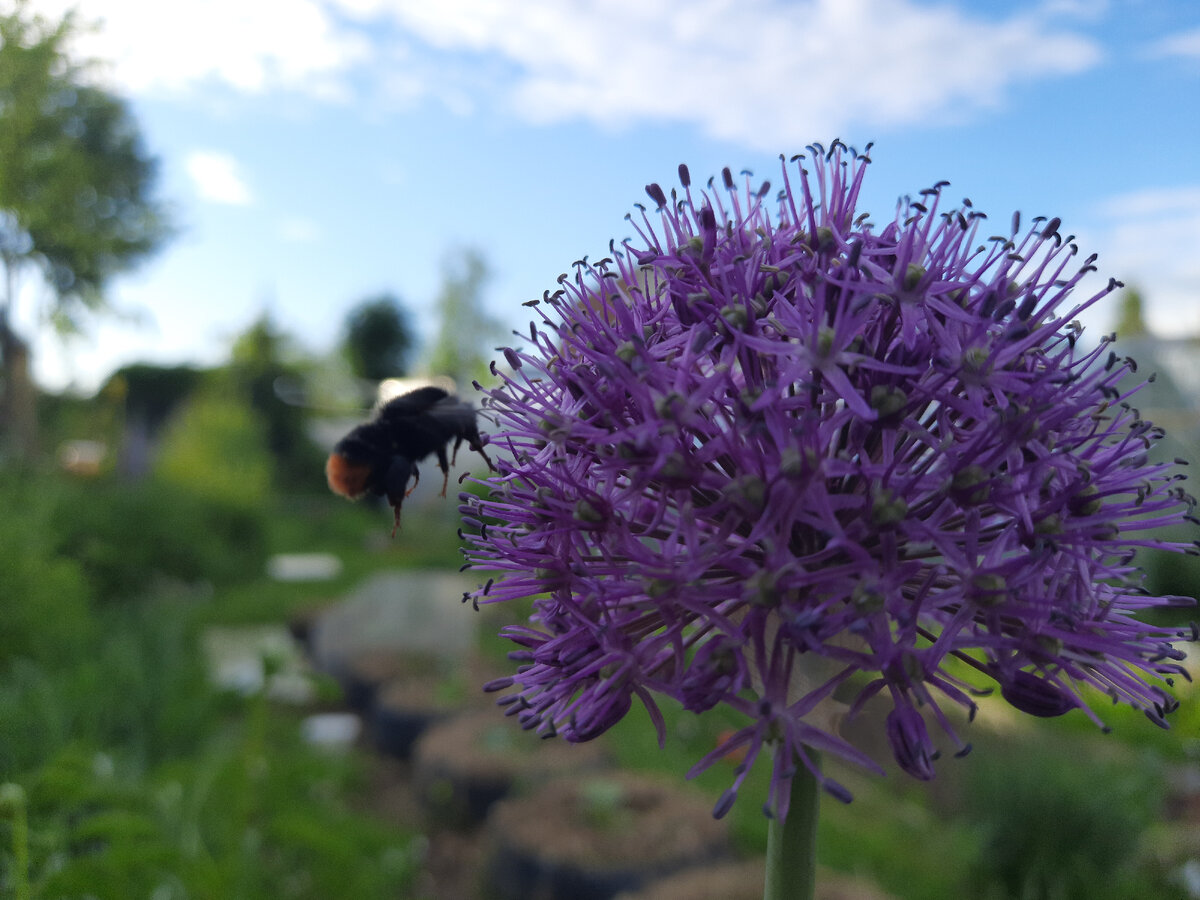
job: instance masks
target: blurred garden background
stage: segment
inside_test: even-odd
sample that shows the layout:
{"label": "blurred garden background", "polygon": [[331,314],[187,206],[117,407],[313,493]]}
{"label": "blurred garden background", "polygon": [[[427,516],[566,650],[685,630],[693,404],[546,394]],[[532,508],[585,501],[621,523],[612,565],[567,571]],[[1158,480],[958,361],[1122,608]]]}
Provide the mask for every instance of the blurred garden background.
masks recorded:
{"label": "blurred garden background", "polygon": [[[94,77],[76,34],[98,32],[87,8],[74,19],[53,4],[0,3],[0,495],[0,896],[23,898],[463,898],[500,896],[491,859],[502,839],[431,761],[480,743],[506,759],[517,726],[496,710],[475,736],[431,730],[490,706],[480,684],[512,669],[496,631],[523,611],[462,606],[459,544],[455,482],[442,500],[430,465],[393,538],[387,506],[348,503],[327,492],[322,468],[330,447],[386,393],[421,383],[449,384],[469,399],[510,328],[524,326],[519,303],[542,293],[578,254],[607,245],[641,186],[682,155],[775,158],[729,124],[678,119],[707,133],[681,146],[674,131],[653,133],[647,173],[604,172],[623,192],[564,226],[589,173],[572,171],[563,148],[594,137],[576,122],[547,132],[554,163],[538,164],[540,183],[513,228],[474,213],[454,188],[436,210],[382,200],[395,217],[438,219],[418,241],[378,233],[375,219],[354,240],[388,265],[355,282],[302,274],[358,266],[338,254],[357,197],[341,196],[316,218],[289,219],[291,238],[278,240],[220,216],[241,207],[240,176],[222,155],[207,156],[209,200],[226,190],[218,216],[172,181],[184,162],[158,157],[173,128],[164,97],[137,95],[125,70]],[[1130,710],[1094,704],[1113,732],[1102,735],[1082,713],[1029,723],[987,699],[969,733],[974,752],[943,763],[933,784],[839,771],[855,802],[823,804],[819,853],[828,898],[1200,898],[1200,705],[1190,684],[1178,685],[1182,706],[1165,732]],[[1137,397],[1143,416],[1168,430],[1165,456],[1200,460],[1200,339],[1191,333],[1200,281],[1193,262],[1165,272],[1155,251],[1122,258],[1137,276],[1097,321],[1156,381]],[[620,773],[657,773],[673,785],[737,723],[668,710],[666,749],[659,749],[646,715],[636,709],[587,756],[569,757],[567,770],[585,773],[594,828],[622,829]],[[1087,69],[1086,39],[1103,46],[1097,19],[1047,19],[1054,4],[1027,4],[1024,18],[980,21],[1004,33],[1045,25],[1064,71]],[[764,781],[752,777],[721,829],[721,859],[755,861],[765,851]],[[186,114],[227,135],[274,103],[287,108],[281,130],[311,114],[264,91],[238,108],[233,81]],[[1198,596],[1200,569],[1196,557],[1144,555],[1150,590]],[[189,293],[182,328],[195,331],[196,354],[180,351],[164,284],[209,292],[219,327],[203,326],[206,300]],[[199,257],[217,231],[235,243],[236,298],[204,273],[221,268],[221,256]],[[532,754],[532,775],[499,778],[513,803],[562,765]],[[900,124],[865,111],[840,124],[879,126],[912,159],[922,155]],[[1177,223],[1198,215],[1200,188],[1189,184],[1155,213]],[[689,786],[710,807],[733,776],[731,762],[708,771]],[[243,264],[257,243],[301,272],[271,277]],[[640,155],[635,132],[594,138],[625,164]],[[256,299],[273,293],[308,280],[325,300]],[[367,3],[342,5],[330,21],[380,14]],[[1185,21],[1157,20],[1162,35],[1198,35]],[[1152,58],[1197,58],[1186,40]],[[522,140],[545,143],[535,124],[521,123]],[[319,183],[288,186],[319,203]],[[285,82],[292,69],[276,58],[267,71]],[[465,450],[451,479],[480,462]],[[551,264],[561,239],[582,244]],[[129,21],[125,4],[111,4],[115,24]],[[471,131],[461,112],[446,134]],[[926,157],[922,172],[937,178],[939,159]],[[1135,238],[1093,225],[1101,239]],[[509,138],[486,125],[479,141]],[[161,334],[131,320],[157,317]],[[1200,119],[1173,111],[1185,130]]]}

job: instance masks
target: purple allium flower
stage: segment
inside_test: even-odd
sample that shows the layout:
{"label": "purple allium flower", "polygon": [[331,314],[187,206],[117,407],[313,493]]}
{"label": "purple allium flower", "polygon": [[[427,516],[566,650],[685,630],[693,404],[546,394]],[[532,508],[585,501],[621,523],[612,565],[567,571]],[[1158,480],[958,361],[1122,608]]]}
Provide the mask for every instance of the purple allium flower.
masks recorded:
{"label": "purple allium flower", "polygon": [[1185,548],[1138,533],[1182,520],[1192,504],[1169,467],[1149,462],[1146,453],[1161,434],[1127,404],[1130,362],[1078,344],[1075,316],[1114,287],[1074,304],[1071,291],[1092,266],[1052,220],[983,241],[980,215],[970,205],[940,213],[942,183],[901,205],[896,219],[878,231],[855,206],[869,159],[839,144],[796,173],[785,162],[776,213],[768,212],[768,186],[739,188],[727,169],[720,184],[697,191],[681,166],[682,195],[647,187],[659,210],[632,221],[641,240],[612,247],[613,258],[581,264],[543,304],[525,347],[503,351],[510,367],[486,401],[499,429],[492,441],[509,452],[482,499],[463,493],[472,566],[501,574],[473,596],[478,603],[537,597],[530,625],[506,628],[521,670],[490,689],[517,688],[500,701],[529,728],[580,742],[601,734],[641,700],[663,734],[655,693],[698,713],[724,703],[748,722],[696,767],[738,750],[747,757],[716,813],[727,811],[749,768],[765,753],[774,760],[770,808],[785,816],[790,776],[806,765],[836,797],[850,796],[818,770],[809,748],[879,767],[837,734],[829,709],[836,688],[853,714],[878,694],[891,706],[884,728],[899,765],[916,778],[931,778],[937,753],[926,725],[935,724],[959,753],[968,750],[945,708],[948,701],[974,713],[972,696],[994,686],[1017,709],[1042,717],[1086,707],[1087,685],[1143,710],[1158,723],[1174,703],[1162,686],[1184,672],[1172,642],[1189,635],[1139,621],[1142,610],[1183,601],[1145,595],[1131,557],[1137,547]]}

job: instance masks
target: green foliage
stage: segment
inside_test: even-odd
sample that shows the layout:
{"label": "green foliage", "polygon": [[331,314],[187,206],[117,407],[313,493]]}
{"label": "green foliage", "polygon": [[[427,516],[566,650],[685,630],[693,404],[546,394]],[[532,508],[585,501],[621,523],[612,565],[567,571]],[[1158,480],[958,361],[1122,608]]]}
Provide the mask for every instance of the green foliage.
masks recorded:
{"label": "green foliage", "polygon": [[21,515],[0,515],[0,600],[4,608],[3,626],[0,630],[0,667],[16,657],[40,658],[52,654],[74,655],[82,652],[90,635],[88,616],[89,595],[83,572],[77,563],[58,554],[52,532],[52,499],[32,477],[10,475],[0,479],[0,507],[10,511],[20,510]]}
{"label": "green foliage", "polygon": [[29,13],[25,2],[18,2],[14,11],[0,15],[0,212],[0,254],[7,269],[22,263],[36,263],[59,302],[58,313],[69,321],[73,302],[96,306],[108,279],[155,249],[167,234],[165,211],[153,198],[157,162],[145,152],[136,125],[124,101],[95,86],[86,69],[70,60],[66,49],[77,26],[70,15],[55,23]]}
{"label": "green foliage", "polygon": [[363,301],[348,313],[343,328],[342,348],[354,374],[362,378],[377,381],[406,374],[408,359],[415,342],[408,314],[394,294],[384,293]]}
{"label": "green foliage", "polygon": [[474,380],[485,378],[490,358],[490,345],[499,331],[498,323],[486,313],[483,305],[482,290],[489,276],[487,263],[479,250],[465,249],[447,259],[443,267],[443,283],[436,304],[439,321],[439,329],[428,360],[428,368],[432,374],[450,376],[462,387]]}
{"label": "green foliage", "polygon": [[1096,751],[1112,753],[1114,748],[1134,746],[1167,764],[1186,764],[1200,758],[1200,695],[1195,684],[1180,677],[1170,689],[1181,705],[1167,717],[1168,729],[1158,727],[1149,721],[1144,713],[1126,704],[1113,704],[1108,697],[1093,689],[1085,693],[1109,733],[1100,733],[1095,723],[1081,713],[1072,713],[1053,722],[1040,723],[1049,741],[1058,741],[1060,733],[1072,740],[1087,741]]}
{"label": "green foliage", "polygon": [[868,875],[892,896],[909,900],[939,900],[943,898],[976,896],[965,889],[967,874],[977,852],[978,840],[974,834],[941,816],[930,805],[926,785],[915,785],[902,774],[887,780],[841,770],[836,773],[838,780],[851,785],[855,799],[847,806],[822,796],[818,844],[818,861],[839,871]]}
{"label": "green foliage", "polygon": [[206,671],[197,644],[195,629],[176,607],[178,600],[163,598],[118,607],[102,613],[103,638],[96,648],[65,673],[60,688],[73,706],[72,733],[87,735],[100,747],[119,747],[125,759],[148,768],[166,759],[190,753],[215,725],[221,706],[206,681]]}
{"label": "green foliage", "polygon": [[124,399],[119,393],[110,389],[102,389],[91,397],[82,397],[67,393],[56,394],[40,391],[37,396],[36,414],[39,430],[39,444],[47,450],[58,450],[64,442],[82,439],[97,441],[104,445],[106,453],[100,469],[111,470],[114,459],[111,451],[121,445]]}
{"label": "green foliage", "polygon": [[1148,330],[1144,320],[1144,303],[1142,293],[1138,288],[1131,286],[1122,292],[1115,331],[1119,339],[1127,339],[1146,336]]}
{"label": "green foliage", "polygon": [[12,778],[31,770],[69,744],[81,740],[95,747],[119,747],[126,758],[147,766],[173,754],[189,752],[213,724],[217,706],[207,686],[192,632],[173,610],[140,604],[106,611],[91,621],[96,634],[82,652],[70,653],[58,648],[38,656],[8,662],[0,672],[0,777]]}
{"label": "green foliage", "polygon": [[[24,478],[0,478],[0,508],[23,511],[0,522],[0,588],[6,623],[30,623],[29,628],[0,630],[0,779],[28,795],[27,819],[0,813],[0,895],[11,896],[18,885],[12,847],[27,848],[34,900],[231,897],[256,900],[405,896],[417,859],[409,849],[412,836],[357,814],[346,799],[363,788],[356,758],[327,756],[304,746],[294,714],[273,707],[262,692],[248,699],[219,693],[209,684],[197,637],[196,593],[167,589],[136,569],[150,558],[179,574],[188,546],[198,547],[202,565],[215,565],[206,548],[239,542],[211,534],[213,515],[225,515],[223,505],[153,482],[131,488],[105,480],[86,485],[28,473]],[[266,513],[258,508],[252,521],[260,537]],[[82,552],[99,535],[106,552]],[[116,550],[141,563],[121,567]],[[76,530],[68,537],[56,532],[64,522]],[[163,552],[173,540],[181,556]],[[106,603],[120,593],[126,602]]]}
{"label": "green foliage", "polygon": [[395,539],[389,538],[392,521],[389,508],[374,508],[332,497],[300,498],[271,507],[272,552],[304,552],[310,550],[335,553],[344,565],[341,575],[330,582],[296,583],[257,580],[232,583],[222,587],[201,615],[215,622],[245,624],[285,620],[294,610],[326,601],[353,586],[379,568],[430,568],[455,569],[462,564],[456,541],[453,505],[438,498],[430,507],[406,506],[403,526]]}
{"label": "green foliage", "polygon": [[[1154,549],[1149,549],[1139,554],[1138,562],[1147,575],[1146,587],[1154,595],[1176,595],[1195,599],[1200,598],[1200,557]],[[1197,612],[1194,606],[1168,611],[1156,612],[1156,621],[1170,620],[1176,622],[1186,622],[1197,617]],[[1196,539],[1194,534],[1180,534],[1179,539]]]}
{"label": "green foliage", "polygon": [[975,757],[967,775],[967,814],[982,840],[974,874],[980,897],[1011,897],[1026,900],[1101,900],[1166,894],[1150,891],[1137,870],[1141,836],[1160,811],[1163,794],[1161,767],[1145,753],[1103,762],[1092,757],[1082,766],[1070,743],[1027,740],[993,747]]}
{"label": "green foliage", "polygon": [[200,384],[205,372],[189,365],[165,366],[150,364],[132,364],[120,368],[113,373],[100,394],[123,397],[126,418],[143,422],[152,430],[157,429]]}
{"label": "green foliage", "polygon": [[307,412],[301,404],[304,399],[303,368],[289,348],[287,336],[264,314],[235,340],[229,365],[215,384],[249,408],[274,467],[273,476],[278,487],[292,487],[314,483],[313,474],[321,471],[322,457],[309,441],[305,428]]}
{"label": "green foliage", "polygon": [[[215,482],[224,486],[225,475],[209,476],[200,468],[182,485],[165,479],[128,483],[107,479],[64,486],[59,492],[55,521],[59,552],[79,565],[98,602],[126,599],[143,594],[164,577],[178,581],[222,584],[260,572],[265,561],[265,533],[262,510],[247,503],[245,499],[203,493]],[[183,460],[200,457],[196,452],[180,452]],[[228,485],[231,494],[237,485]]]}
{"label": "green foliage", "polygon": [[173,761],[144,774],[105,753],[71,744],[50,758],[31,781],[29,817],[34,897],[121,900],[130,897],[239,897],[248,900],[321,900],[334,896],[379,897],[402,895],[416,863],[406,835],[357,816],[339,798],[354,787],[356,775],[349,761],[323,756],[302,747],[293,722],[274,717],[263,744],[247,730],[234,731],[193,749],[192,758]]}
{"label": "green foliage", "polygon": [[71,60],[66,51],[76,30],[72,14],[54,23],[30,12],[25,0],[18,0],[13,9],[0,12],[0,267],[4,269],[0,293],[0,360],[4,390],[0,394],[0,431],[9,450],[22,457],[31,457],[37,447],[34,390],[29,374],[28,345],[13,331],[11,308],[16,301],[19,270],[34,269],[54,299],[47,316],[61,331],[75,328],[80,310],[102,307],[104,290],[112,276],[134,265],[158,247],[169,231],[165,210],[153,197],[157,162],[144,151],[138,129],[125,103],[97,86],[87,69]]}
{"label": "green foliage", "polygon": [[14,900],[30,900],[31,890],[28,877],[29,857],[27,802],[25,792],[20,785],[13,783],[0,784],[0,816],[11,820],[11,862],[7,869],[7,884]]}
{"label": "green foliage", "polygon": [[[1169,733],[1152,727],[1142,714],[1119,705],[1101,711],[1116,733],[1102,736],[1088,719],[1034,723],[1022,740],[1000,741],[972,728],[976,750],[962,760],[942,760],[936,782],[923,785],[894,770],[885,779],[863,772],[827,753],[823,759],[831,775],[850,789],[855,799],[847,806],[822,795],[818,843],[818,863],[836,870],[870,877],[892,896],[913,900],[966,896],[995,900],[1071,900],[1078,897],[1111,900],[1174,895],[1160,866],[1146,860],[1145,843],[1159,816],[1163,793],[1161,760],[1194,758],[1200,705],[1187,695]],[[661,772],[678,779],[739,722],[729,714],[696,716],[671,703],[662,703],[667,745],[659,749],[651,721],[638,705],[602,738],[622,766]],[[768,789],[768,773],[759,766],[749,774],[727,819],[737,845],[748,856],[765,851],[767,822],[761,809]],[[718,762],[691,782],[715,800],[735,776],[736,759]]]}
{"label": "green foliage", "polygon": [[164,483],[203,497],[209,501],[233,508],[251,509],[264,507],[270,491],[272,467],[263,428],[249,406],[230,392],[210,388],[196,392],[163,432],[154,473]]}

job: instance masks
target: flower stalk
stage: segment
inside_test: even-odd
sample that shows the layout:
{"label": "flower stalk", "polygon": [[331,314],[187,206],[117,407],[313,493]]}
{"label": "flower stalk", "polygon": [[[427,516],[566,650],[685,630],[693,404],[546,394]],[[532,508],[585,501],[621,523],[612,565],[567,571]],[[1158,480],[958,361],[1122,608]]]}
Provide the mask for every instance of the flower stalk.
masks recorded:
{"label": "flower stalk", "polygon": [[817,779],[808,767],[798,764],[791,784],[788,811],[785,820],[773,815],[769,820],[764,895],[764,900],[812,900],[815,888],[816,862],[816,844],[820,791]]}

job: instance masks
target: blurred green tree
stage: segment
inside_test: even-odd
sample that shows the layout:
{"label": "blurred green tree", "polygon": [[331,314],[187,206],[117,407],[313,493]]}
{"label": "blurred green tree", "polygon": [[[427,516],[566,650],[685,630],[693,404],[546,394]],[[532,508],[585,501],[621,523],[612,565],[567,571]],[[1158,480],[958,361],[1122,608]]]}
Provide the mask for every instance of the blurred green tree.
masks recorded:
{"label": "blurred green tree", "polygon": [[35,270],[50,295],[50,321],[62,331],[76,327],[81,312],[104,307],[103,293],[112,276],[134,265],[160,246],[170,231],[166,209],[153,197],[158,163],[144,149],[137,125],[124,101],[97,86],[91,78],[92,64],[74,62],[66,49],[78,26],[72,13],[55,22],[31,12],[26,0],[18,0],[9,12],[0,13],[0,264],[5,272],[0,292],[0,356],[3,368],[3,390],[0,394],[0,432],[14,452],[31,453],[35,441],[34,390],[28,374],[28,345],[13,329],[13,307],[19,291],[18,276],[25,270]]}
{"label": "blurred green tree", "polygon": [[438,332],[429,356],[428,365],[431,374],[451,376],[460,386],[485,377],[491,357],[488,346],[501,332],[500,322],[486,314],[483,305],[482,290],[491,273],[486,261],[478,249],[466,248],[449,255],[443,264],[442,285],[436,304],[439,321]]}
{"label": "blurred green tree", "polygon": [[308,415],[305,382],[305,362],[292,346],[289,337],[279,328],[268,314],[264,313],[243,333],[234,340],[229,364],[225,373],[217,376],[230,378],[235,395],[247,401],[265,436],[266,445],[274,461],[274,474],[280,487],[300,487],[313,483],[313,473],[321,470],[322,455],[309,438],[306,429]]}
{"label": "blurred green tree", "polygon": [[216,381],[194,393],[165,429],[156,458],[155,473],[162,482],[190,491],[212,503],[219,503],[235,509],[256,509],[265,505],[271,489],[272,463],[265,424],[245,398],[232,395]]}
{"label": "blurred green tree", "polygon": [[168,417],[199,385],[204,375],[203,370],[184,364],[169,366],[147,363],[134,363],[119,368],[112,373],[101,390],[123,397],[126,415],[144,421],[152,431],[156,431]]}
{"label": "blurred green tree", "polygon": [[1115,331],[1119,339],[1128,339],[1145,336],[1149,333],[1144,318],[1144,302],[1142,292],[1135,286],[1130,286],[1121,294]]}
{"label": "blurred green tree", "polygon": [[415,343],[408,314],[397,297],[391,293],[382,293],[364,300],[348,313],[343,328],[342,349],[355,375],[361,378],[377,381],[406,374],[408,360]]}

